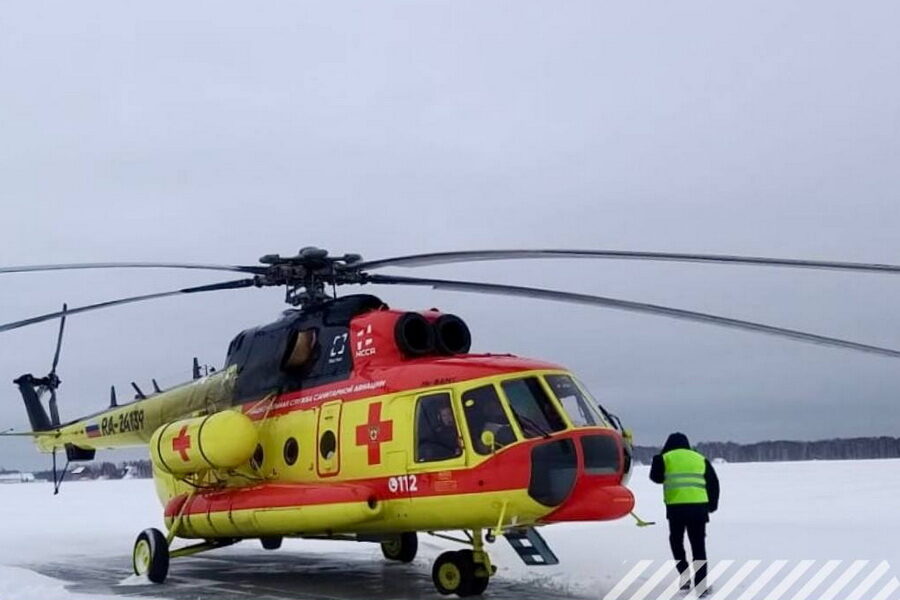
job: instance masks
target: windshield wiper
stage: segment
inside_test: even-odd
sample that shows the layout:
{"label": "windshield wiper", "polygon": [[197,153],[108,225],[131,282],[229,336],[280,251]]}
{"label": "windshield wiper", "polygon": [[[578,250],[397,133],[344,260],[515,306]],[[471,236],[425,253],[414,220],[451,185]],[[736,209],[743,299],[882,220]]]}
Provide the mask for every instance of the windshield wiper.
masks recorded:
{"label": "windshield wiper", "polygon": [[550,439],[551,435],[548,431],[532,419],[523,414],[518,414],[520,413],[514,411],[515,415],[519,421],[520,425],[524,424],[528,426],[546,439]]}

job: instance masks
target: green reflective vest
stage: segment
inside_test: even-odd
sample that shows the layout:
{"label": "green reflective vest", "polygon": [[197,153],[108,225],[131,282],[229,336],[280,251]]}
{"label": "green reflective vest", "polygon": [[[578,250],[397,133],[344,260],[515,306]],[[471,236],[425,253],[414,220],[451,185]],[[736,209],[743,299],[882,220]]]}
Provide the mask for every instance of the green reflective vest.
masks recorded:
{"label": "green reflective vest", "polygon": [[708,503],[708,497],[705,480],[706,460],[702,454],[688,449],[677,449],[666,452],[662,456],[665,466],[664,493],[664,500],[666,505]]}

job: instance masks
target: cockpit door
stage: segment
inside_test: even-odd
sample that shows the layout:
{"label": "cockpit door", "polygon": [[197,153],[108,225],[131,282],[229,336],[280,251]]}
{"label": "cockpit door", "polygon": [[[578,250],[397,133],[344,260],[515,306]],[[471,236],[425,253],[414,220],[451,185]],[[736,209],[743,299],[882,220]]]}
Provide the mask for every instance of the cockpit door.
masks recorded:
{"label": "cockpit door", "polygon": [[460,467],[465,464],[464,447],[460,426],[460,411],[457,407],[450,390],[428,391],[415,397],[413,409],[413,445],[410,457],[410,472],[431,471]]}

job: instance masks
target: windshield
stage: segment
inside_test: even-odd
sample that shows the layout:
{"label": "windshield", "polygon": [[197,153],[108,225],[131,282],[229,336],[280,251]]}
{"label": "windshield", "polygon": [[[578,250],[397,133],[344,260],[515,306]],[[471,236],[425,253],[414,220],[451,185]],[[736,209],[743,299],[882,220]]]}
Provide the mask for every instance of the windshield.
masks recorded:
{"label": "windshield", "polygon": [[510,407],[525,437],[530,438],[541,436],[546,436],[553,432],[562,430],[566,428],[565,422],[554,406],[536,377],[502,381],[501,386],[508,399]]}
{"label": "windshield", "polygon": [[546,375],[545,379],[568,415],[574,426],[578,427],[595,426],[610,426],[595,408],[595,402],[580,389],[571,376],[565,375]]}

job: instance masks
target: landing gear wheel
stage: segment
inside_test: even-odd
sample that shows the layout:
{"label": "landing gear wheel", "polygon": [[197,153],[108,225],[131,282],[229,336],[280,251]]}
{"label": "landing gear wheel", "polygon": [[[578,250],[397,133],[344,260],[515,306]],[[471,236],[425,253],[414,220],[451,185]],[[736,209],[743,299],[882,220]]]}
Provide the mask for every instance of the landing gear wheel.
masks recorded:
{"label": "landing gear wheel", "polygon": [[151,528],[141,532],[136,539],[133,551],[133,570],[136,575],[145,576],[153,583],[163,583],[167,576],[169,565],[169,554],[168,543],[165,536],[159,530]]}
{"label": "landing gear wheel", "polygon": [[469,595],[474,596],[478,596],[483,594],[488,586],[489,582],[489,577],[485,577],[475,576],[473,580]]}
{"label": "landing gear wheel", "polygon": [[444,595],[455,594],[460,597],[464,597],[480,595],[485,591],[489,582],[490,576],[486,574],[475,574],[481,566],[474,561],[474,555],[471,549],[453,552],[446,552],[440,555],[434,564],[432,575],[433,581],[438,591]]}
{"label": "landing gear wheel", "polygon": [[262,546],[266,550],[276,550],[280,548],[283,540],[282,536],[267,536],[259,538]]}
{"label": "landing gear wheel", "polygon": [[474,564],[463,556],[461,552],[448,551],[442,554],[436,559],[432,571],[432,578],[438,592],[444,595],[456,594],[461,597],[470,595],[474,573]]}
{"label": "landing gear wheel", "polygon": [[[462,560],[471,564],[472,574],[471,582],[468,591],[467,596],[475,596],[483,594],[489,583],[490,579],[490,575],[486,573],[485,568],[481,565],[475,562],[473,551],[466,549],[458,552]],[[479,570],[485,573],[479,574]]]}
{"label": "landing gear wheel", "polygon": [[405,563],[411,562],[416,557],[418,545],[417,534],[414,532],[405,532],[381,542],[381,549],[385,558]]}

